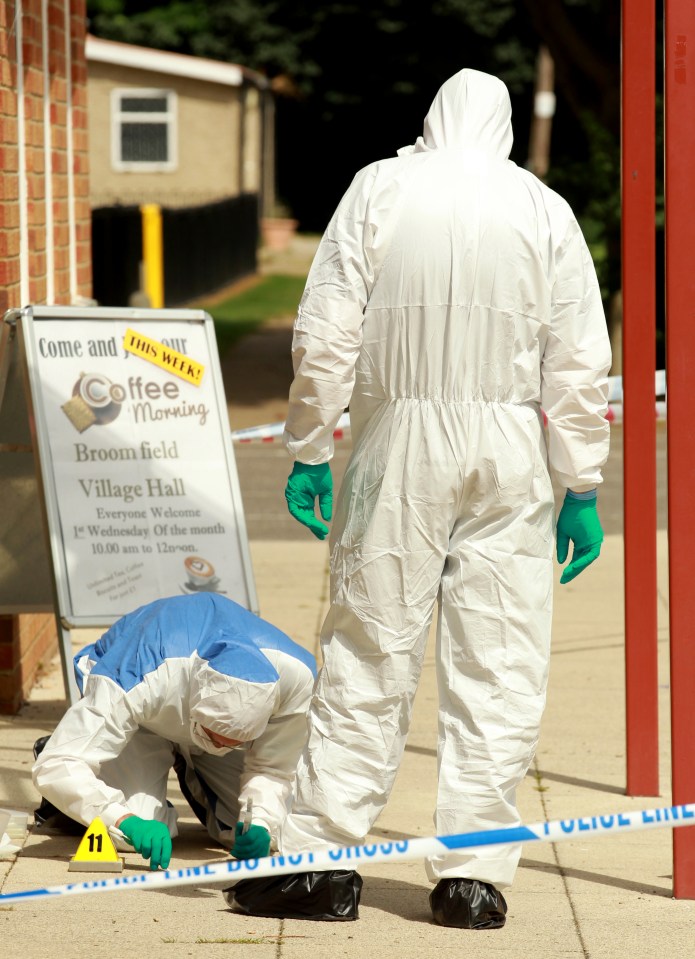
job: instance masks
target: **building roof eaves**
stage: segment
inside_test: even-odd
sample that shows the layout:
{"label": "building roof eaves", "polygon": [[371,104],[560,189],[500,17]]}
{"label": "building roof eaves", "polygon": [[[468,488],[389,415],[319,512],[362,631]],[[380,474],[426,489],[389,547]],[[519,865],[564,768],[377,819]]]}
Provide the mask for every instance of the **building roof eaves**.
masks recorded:
{"label": "building roof eaves", "polygon": [[234,64],[107,40],[87,35],[86,42],[86,55],[87,61],[107,63],[161,73],[186,77],[229,86],[241,86],[245,79],[261,88],[268,86],[268,82],[264,76],[250,69]]}

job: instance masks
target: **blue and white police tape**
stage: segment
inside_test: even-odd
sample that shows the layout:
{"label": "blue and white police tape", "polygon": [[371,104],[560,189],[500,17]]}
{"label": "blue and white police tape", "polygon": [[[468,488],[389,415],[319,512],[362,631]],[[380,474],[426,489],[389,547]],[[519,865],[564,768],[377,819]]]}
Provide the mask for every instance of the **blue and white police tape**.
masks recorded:
{"label": "blue and white police tape", "polygon": [[695,825],[695,803],[653,809],[543,822],[528,825],[445,836],[410,839],[345,847],[332,847],[313,852],[246,860],[227,860],[176,869],[85,881],[0,895],[0,905],[70,895],[138,889],[170,888],[175,886],[233,882],[243,879],[312,871],[325,871],[337,868],[354,868],[373,863],[406,861],[444,855],[452,850],[543,841],[555,842],[573,839],[585,839],[599,835],[615,835],[638,830]]}
{"label": "blue and white police tape", "polygon": [[[283,436],[285,425],[284,421],[253,427],[249,427],[231,432],[232,441],[236,443],[246,443],[254,441],[271,442],[278,440]],[[608,405],[606,417],[611,423],[620,424],[623,419],[623,404],[624,400],[622,376],[609,376],[608,381]],[[655,374],[655,415],[658,420],[666,420],[666,375],[664,370],[657,370]],[[350,418],[348,413],[342,413],[335,427],[334,438],[339,439],[343,438],[345,432],[350,430]]]}
{"label": "blue and white police tape", "polygon": [[[233,442],[240,443],[250,442],[256,440],[267,442],[282,438],[285,428],[285,421],[274,423],[232,431],[231,435]],[[334,438],[341,438],[345,430],[350,430],[350,419],[348,413],[342,413],[334,430]]]}

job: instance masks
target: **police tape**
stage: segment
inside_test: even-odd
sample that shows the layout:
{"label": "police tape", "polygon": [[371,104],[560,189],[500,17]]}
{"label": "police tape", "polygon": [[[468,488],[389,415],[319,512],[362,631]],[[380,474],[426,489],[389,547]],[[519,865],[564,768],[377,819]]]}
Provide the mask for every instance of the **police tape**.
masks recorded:
{"label": "police tape", "polygon": [[358,869],[364,865],[412,860],[445,855],[455,850],[543,841],[554,842],[657,828],[695,825],[695,803],[645,810],[599,815],[444,836],[400,840],[345,847],[332,847],[313,852],[270,856],[258,859],[224,861],[134,875],[91,880],[0,895],[0,905],[70,895],[128,890],[147,890],[213,883],[233,883],[242,879],[257,878],[302,872],[325,871],[336,869]]}
{"label": "police tape", "polygon": [[[612,425],[617,425],[623,422],[623,403],[614,403],[609,405],[605,415],[606,420]],[[655,417],[657,421],[662,422],[666,420],[666,401],[655,401]]]}
{"label": "police tape", "polygon": [[[269,443],[282,438],[285,426],[284,421],[270,424],[233,431],[231,435],[233,443],[248,443],[254,441]],[[611,425],[620,425],[623,421],[623,402],[609,403],[606,411],[605,418]],[[345,413],[341,416],[333,433],[334,440],[342,440],[350,434],[350,427],[349,414]],[[666,421],[666,400],[656,400],[654,408],[656,421]],[[544,422],[547,426],[547,419],[544,412]]]}
{"label": "police tape", "polygon": [[[271,442],[283,436],[285,425],[284,421],[270,424],[233,431],[231,435],[234,443],[247,443],[253,441]],[[333,433],[333,439],[342,439],[346,431],[350,431],[350,421],[348,413],[343,413],[339,419]]]}

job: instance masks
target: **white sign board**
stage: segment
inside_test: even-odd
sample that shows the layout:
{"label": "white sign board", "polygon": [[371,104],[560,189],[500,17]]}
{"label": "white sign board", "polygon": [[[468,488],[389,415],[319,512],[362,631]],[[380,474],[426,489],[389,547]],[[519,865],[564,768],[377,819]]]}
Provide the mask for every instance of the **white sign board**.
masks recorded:
{"label": "white sign board", "polygon": [[139,606],[165,596],[202,591],[218,591],[257,613],[257,603],[212,318],[202,311],[50,307],[32,307],[21,311],[20,330],[25,351],[60,616],[67,626],[106,625]]}

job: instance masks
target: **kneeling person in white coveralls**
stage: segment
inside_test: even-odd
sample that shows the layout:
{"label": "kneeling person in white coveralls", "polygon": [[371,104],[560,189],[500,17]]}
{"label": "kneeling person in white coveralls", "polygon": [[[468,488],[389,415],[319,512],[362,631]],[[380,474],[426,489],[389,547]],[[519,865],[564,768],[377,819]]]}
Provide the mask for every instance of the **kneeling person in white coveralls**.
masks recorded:
{"label": "kneeling person in white coveralls", "polygon": [[[297,762],[307,734],[306,715],[316,673],[315,658],[278,629],[224,596],[208,593],[157,600],[122,617],[98,641],[75,656],[75,670],[82,698],[68,709],[51,736],[36,742],[33,781],[43,799],[36,822],[48,821],[51,806],[84,827],[99,816],[119,850],[135,850],[150,860],[151,869],[168,867],[177,830],[177,813],[167,798],[168,771],[174,766],[184,795],[212,838],[241,859],[263,856],[277,846],[279,830],[287,814]],[[250,799],[254,822],[243,832],[241,818]]]}

